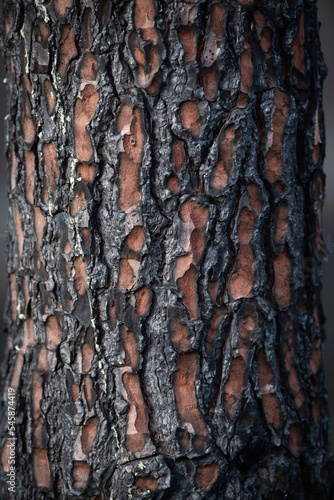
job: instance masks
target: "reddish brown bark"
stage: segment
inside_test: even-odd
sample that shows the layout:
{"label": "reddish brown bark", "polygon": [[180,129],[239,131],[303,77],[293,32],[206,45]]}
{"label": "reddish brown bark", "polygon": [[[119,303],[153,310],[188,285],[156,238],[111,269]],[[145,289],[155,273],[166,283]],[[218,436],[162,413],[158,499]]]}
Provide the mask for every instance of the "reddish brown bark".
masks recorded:
{"label": "reddish brown bark", "polygon": [[[74,2],[70,0],[43,2],[4,0],[3,33],[9,107],[7,141],[9,208],[8,255],[9,294],[6,315],[8,339],[4,373],[1,426],[1,496],[11,499],[6,482],[9,455],[7,430],[8,388],[16,390],[16,499],[218,499],[331,499],[333,494],[333,457],[328,451],[328,412],[322,360],[324,321],[320,300],[322,259],[326,252],[320,223],[324,195],[322,82],[326,72],[319,45],[315,0],[220,0],[177,2],[154,0]],[[311,258],[311,270],[304,265]]]}

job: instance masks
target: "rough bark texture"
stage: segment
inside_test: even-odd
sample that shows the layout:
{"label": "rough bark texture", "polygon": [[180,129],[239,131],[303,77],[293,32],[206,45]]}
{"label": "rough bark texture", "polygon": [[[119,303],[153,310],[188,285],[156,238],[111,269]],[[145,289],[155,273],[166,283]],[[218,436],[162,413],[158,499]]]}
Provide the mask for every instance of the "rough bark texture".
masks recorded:
{"label": "rough bark texture", "polygon": [[1,498],[12,498],[7,490],[7,387],[16,389],[16,499],[142,499],[331,499],[333,460],[327,450],[328,420],[322,353],[324,319],[320,302],[321,260],[326,252],[321,230],[321,213],[324,195],[322,81],[326,71],[319,47],[316,0],[165,1],[161,0],[53,0],[49,1],[4,0],[3,33],[9,101],[7,139],[10,202],[8,268],[10,288],[6,313],[8,342],[4,371],[6,386],[2,401],[1,440],[2,474]]}

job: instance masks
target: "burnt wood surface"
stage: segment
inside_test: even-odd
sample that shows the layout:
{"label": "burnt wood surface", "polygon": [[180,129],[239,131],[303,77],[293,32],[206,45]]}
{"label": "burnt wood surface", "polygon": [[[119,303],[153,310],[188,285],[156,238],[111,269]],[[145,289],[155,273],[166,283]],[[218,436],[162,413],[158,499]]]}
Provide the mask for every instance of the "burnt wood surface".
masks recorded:
{"label": "burnt wood surface", "polygon": [[[323,172],[324,140],[322,85],[326,70],[320,49],[316,0],[232,0],[228,1],[96,0],[3,0],[2,41],[5,57],[8,106],[6,141],[9,207],[7,268],[9,287],[6,315],[7,348],[3,371],[5,386],[1,401],[0,446],[2,467],[0,493],[1,499],[36,500],[48,499],[279,500],[333,499],[333,457],[328,451],[328,415],[323,363],[324,317],[321,306],[321,262],[326,253],[321,224],[325,177]],[[7,388],[16,390],[16,490],[13,496],[6,485],[8,467]]]}

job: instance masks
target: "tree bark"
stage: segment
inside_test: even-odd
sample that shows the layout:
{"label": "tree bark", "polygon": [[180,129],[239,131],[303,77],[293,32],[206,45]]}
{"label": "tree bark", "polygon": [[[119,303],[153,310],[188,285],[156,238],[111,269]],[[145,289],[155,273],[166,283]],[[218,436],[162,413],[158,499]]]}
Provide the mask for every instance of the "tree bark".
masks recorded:
{"label": "tree bark", "polygon": [[[321,262],[326,252],[321,226],[325,176],[322,169],[324,142],[322,84],[326,71],[319,46],[316,0],[259,0],[203,1],[137,0],[43,1],[3,0],[3,33],[8,101],[6,148],[9,167],[8,275],[9,289],[6,317],[7,342],[1,424],[1,498],[32,499],[248,499],[333,499],[333,459],[328,450],[328,416],[323,364],[324,317],[321,306]],[[16,421],[15,494],[8,490],[10,436],[7,429],[9,396],[15,389]]]}

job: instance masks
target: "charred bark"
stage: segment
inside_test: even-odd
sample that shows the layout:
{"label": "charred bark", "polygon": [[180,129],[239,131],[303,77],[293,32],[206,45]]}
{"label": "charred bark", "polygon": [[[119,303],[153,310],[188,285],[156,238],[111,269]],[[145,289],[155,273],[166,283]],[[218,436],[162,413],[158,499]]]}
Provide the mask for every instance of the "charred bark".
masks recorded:
{"label": "charred bark", "polygon": [[16,499],[230,499],[333,499],[333,460],[328,450],[328,417],[323,365],[324,317],[320,303],[321,263],[326,251],[320,224],[324,192],[322,83],[326,70],[320,49],[315,0],[260,0],[177,2],[167,0],[99,1],[53,0],[49,1],[3,0],[3,36],[8,92],[7,144],[9,200],[8,251],[9,296],[6,311],[7,346],[1,424],[1,498],[12,498],[7,485],[8,460],[7,399],[9,387],[16,391]]}

